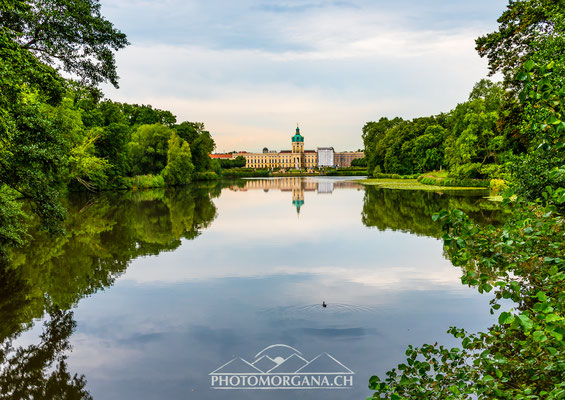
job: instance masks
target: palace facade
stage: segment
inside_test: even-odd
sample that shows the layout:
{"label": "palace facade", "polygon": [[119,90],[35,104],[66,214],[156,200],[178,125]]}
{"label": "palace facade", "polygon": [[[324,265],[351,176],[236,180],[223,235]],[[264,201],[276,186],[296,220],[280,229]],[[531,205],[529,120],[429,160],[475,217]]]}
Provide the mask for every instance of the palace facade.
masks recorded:
{"label": "palace facade", "polygon": [[237,154],[237,156],[243,156],[246,160],[246,167],[249,168],[267,169],[272,168],[295,169],[301,169],[312,170],[317,167],[317,152],[314,150],[304,150],[304,138],[301,134],[298,125],[295,133],[291,138],[291,150],[283,150],[279,152],[274,152],[264,148],[262,153],[252,153],[242,152]]}
{"label": "palace facade", "polygon": [[246,163],[244,167],[258,169],[298,169],[312,171],[316,168],[325,167],[350,167],[352,159],[363,158],[364,152],[351,152],[335,153],[333,147],[320,147],[316,150],[304,150],[304,138],[300,132],[298,124],[295,133],[291,138],[291,150],[274,151],[270,151],[265,147],[261,153],[256,153],[242,152],[226,154],[214,154],[210,155],[211,158],[220,159],[234,159],[239,156],[245,157]]}

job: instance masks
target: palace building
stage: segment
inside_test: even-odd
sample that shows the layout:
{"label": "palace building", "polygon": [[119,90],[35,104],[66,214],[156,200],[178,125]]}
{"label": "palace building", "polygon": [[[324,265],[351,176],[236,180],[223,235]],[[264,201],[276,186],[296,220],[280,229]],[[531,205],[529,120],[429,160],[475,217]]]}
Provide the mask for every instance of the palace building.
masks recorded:
{"label": "palace building", "polygon": [[291,138],[291,150],[274,151],[270,151],[265,147],[261,153],[254,153],[242,152],[226,154],[211,154],[210,157],[216,159],[234,159],[239,156],[245,157],[246,163],[244,167],[258,169],[297,169],[306,170],[310,172],[319,167],[349,167],[353,159],[365,157],[363,152],[351,152],[335,153],[333,147],[320,147],[316,150],[304,150],[304,136],[301,135],[298,123],[295,133]]}
{"label": "palace building", "polygon": [[312,170],[317,167],[317,152],[314,150],[304,150],[304,138],[300,132],[300,128],[297,126],[295,134],[291,138],[292,150],[283,150],[279,152],[274,152],[270,151],[265,147],[262,153],[238,153],[237,156],[243,156],[246,160],[246,168],[253,168],[267,169],[272,168],[295,169],[301,169]]}

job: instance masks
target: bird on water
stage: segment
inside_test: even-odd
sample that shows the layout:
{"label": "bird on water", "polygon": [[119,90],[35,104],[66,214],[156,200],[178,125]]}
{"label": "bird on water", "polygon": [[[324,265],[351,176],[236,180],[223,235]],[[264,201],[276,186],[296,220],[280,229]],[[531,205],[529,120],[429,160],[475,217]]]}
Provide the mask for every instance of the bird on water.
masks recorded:
{"label": "bird on water", "polygon": [[325,301],[323,301],[322,305],[325,309],[327,307],[327,303],[326,305]]}

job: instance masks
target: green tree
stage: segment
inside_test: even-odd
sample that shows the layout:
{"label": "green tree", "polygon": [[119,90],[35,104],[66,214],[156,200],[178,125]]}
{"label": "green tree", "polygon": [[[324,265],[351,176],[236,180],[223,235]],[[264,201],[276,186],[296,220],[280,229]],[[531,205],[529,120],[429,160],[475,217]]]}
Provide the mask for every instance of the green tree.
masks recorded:
{"label": "green tree", "polygon": [[384,171],[384,159],[385,153],[379,145],[384,138],[387,131],[402,122],[402,119],[397,117],[390,121],[387,117],[383,117],[377,122],[372,121],[365,124],[362,130],[362,137],[364,144],[364,150],[367,161],[368,173],[372,175],[378,165],[378,171]]}
{"label": "green tree", "polygon": [[168,143],[167,164],[163,172],[164,179],[168,185],[183,185],[190,182],[194,166],[191,161],[192,157],[188,143],[182,139],[173,131]]}
{"label": "green tree", "polygon": [[172,128],[176,122],[176,117],[169,111],[165,110],[155,109],[150,105],[139,105],[135,104],[131,105],[125,103],[121,105],[123,113],[129,125],[135,127],[142,125],[161,124]]}
{"label": "green tree", "polygon": [[[44,227],[52,232],[60,232],[64,211],[59,201],[65,171],[69,164],[68,155],[72,147],[60,128],[47,116],[45,104],[56,107],[65,93],[64,81],[55,69],[45,64],[57,58],[57,64],[89,83],[98,83],[107,80],[116,85],[117,77],[113,60],[113,51],[126,45],[125,36],[112,28],[111,24],[100,16],[98,3],[85,1],[51,1],[43,2],[14,0],[0,2],[0,220],[7,225],[0,229],[0,258],[5,252],[5,245],[21,245],[26,237],[26,227],[24,215],[15,201],[17,196],[29,199],[31,210],[41,217]],[[87,158],[75,154],[79,164]]]}
{"label": "green tree", "polygon": [[21,49],[29,52],[43,63],[61,65],[64,70],[79,77],[82,81],[95,85],[108,81],[117,87],[118,78],[115,65],[114,52],[128,45],[126,35],[115,29],[100,13],[100,5],[98,0],[29,0],[23,1],[15,0],[12,7],[3,7],[1,14],[2,26],[11,38]]}
{"label": "green tree", "polygon": [[[373,398],[472,399],[562,399],[565,395],[565,258],[565,232],[562,212],[565,204],[565,158],[563,152],[565,140],[563,73],[564,9],[561,1],[512,1],[501,19],[501,30],[477,41],[492,48],[491,71],[501,70],[518,81],[519,85],[507,81],[507,86],[520,87],[520,133],[527,135],[530,143],[525,154],[516,156],[511,188],[505,195],[505,205],[512,208],[512,216],[501,228],[476,226],[461,210],[443,211],[433,217],[443,226],[445,250],[452,262],[463,269],[462,283],[477,287],[479,291],[493,293],[490,312],[498,314],[498,321],[485,332],[472,333],[453,327],[448,331],[460,340],[461,345],[450,349],[437,344],[410,348],[406,351],[407,361],[389,372],[384,380],[372,376],[369,387],[375,391]],[[513,309],[500,312],[502,300]],[[518,198],[511,200],[516,190]]]}
{"label": "green tree", "polygon": [[161,124],[154,124],[152,125],[140,125],[133,133],[131,139],[128,145],[131,164],[131,170],[134,175],[139,175],[150,174],[157,175],[165,168],[167,161],[168,142],[173,131],[169,128]]}

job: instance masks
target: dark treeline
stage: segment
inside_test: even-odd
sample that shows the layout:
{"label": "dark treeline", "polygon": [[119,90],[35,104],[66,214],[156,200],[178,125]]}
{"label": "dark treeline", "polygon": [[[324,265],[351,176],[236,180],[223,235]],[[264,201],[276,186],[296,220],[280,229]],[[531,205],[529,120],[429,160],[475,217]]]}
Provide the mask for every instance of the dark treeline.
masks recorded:
{"label": "dark treeline", "polygon": [[[214,141],[202,123],[186,122],[177,123],[177,119],[170,111],[155,109],[149,105],[126,104],[103,99],[98,91],[69,82],[68,89],[61,103],[54,107],[46,107],[50,118],[64,129],[62,134],[73,132],[73,137],[69,139],[72,168],[64,183],[73,190],[94,189],[119,189],[130,188],[134,185],[145,187],[157,187],[188,184],[196,173],[219,169],[219,165],[211,160],[209,155],[215,147]],[[146,181],[136,178],[142,175]]]}
{"label": "dark treeline", "polygon": [[408,175],[433,171],[448,170],[452,177],[466,179],[489,178],[504,178],[508,176],[507,164],[512,160],[512,155],[525,151],[524,143],[520,143],[511,130],[507,129],[500,123],[505,92],[501,83],[494,83],[485,79],[476,84],[471,93],[467,102],[462,103],[448,113],[434,116],[417,118],[409,121],[398,118],[390,119],[383,117],[378,122],[367,122],[363,128],[363,139],[368,162],[368,172],[372,175],[380,173]]}

